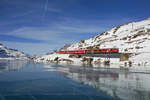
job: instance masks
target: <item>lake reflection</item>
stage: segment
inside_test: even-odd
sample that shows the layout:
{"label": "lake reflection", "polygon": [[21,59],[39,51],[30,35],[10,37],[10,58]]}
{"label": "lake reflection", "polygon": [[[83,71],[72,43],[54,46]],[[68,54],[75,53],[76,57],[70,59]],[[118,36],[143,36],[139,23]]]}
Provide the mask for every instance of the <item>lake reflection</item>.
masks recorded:
{"label": "lake reflection", "polygon": [[115,69],[93,68],[81,67],[71,66],[67,67],[62,68],[62,67],[57,68],[57,72],[61,73],[66,76],[82,84],[86,84],[92,86],[92,87],[98,89],[96,90],[102,91],[116,98],[119,98],[123,100],[150,100],[150,84],[149,86],[150,80],[150,74],[140,73],[133,73],[129,71],[125,70]]}
{"label": "lake reflection", "polygon": [[63,74],[59,71],[60,69],[65,70],[64,67],[59,66],[54,64],[47,64],[36,63],[28,61],[1,61],[0,63],[1,68],[0,77],[0,100],[115,100],[117,99],[110,96],[103,92],[100,92],[88,85],[84,85],[72,80],[73,79],[68,78]]}
{"label": "lake reflection", "polygon": [[150,74],[138,73],[132,73],[129,71],[120,71],[120,69],[110,69],[85,67],[73,66],[65,66],[54,64],[48,64],[36,63],[29,61],[0,61],[0,100],[119,100],[117,99],[126,100],[150,100],[150,85],[149,87],[150,79]]}
{"label": "lake reflection", "polygon": [[130,71],[117,69],[106,69],[98,68],[100,69],[92,68],[88,68],[82,67],[78,68],[74,67],[69,67],[67,72],[65,67],[64,69],[64,73],[61,67],[60,71],[58,68],[59,73],[60,72],[65,74],[64,75],[82,84],[87,84],[100,91],[102,91],[116,98],[119,98],[123,100],[150,100],[150,74],[138,73],[131,73]]}

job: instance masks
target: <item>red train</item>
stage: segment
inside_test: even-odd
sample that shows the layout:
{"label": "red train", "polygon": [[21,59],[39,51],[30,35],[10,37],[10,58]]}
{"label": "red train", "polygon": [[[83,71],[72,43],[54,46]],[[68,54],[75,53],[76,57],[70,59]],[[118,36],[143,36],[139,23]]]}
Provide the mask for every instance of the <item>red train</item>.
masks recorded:
{"label": "red train", "polygon": [[88,50],[78,50],[64,51],[60,51],[56,53],[63,54],[98,54],[111,53],[118,53],[119,51],[119,49],[117,48],[110,48],[108,49],[102,49]]}

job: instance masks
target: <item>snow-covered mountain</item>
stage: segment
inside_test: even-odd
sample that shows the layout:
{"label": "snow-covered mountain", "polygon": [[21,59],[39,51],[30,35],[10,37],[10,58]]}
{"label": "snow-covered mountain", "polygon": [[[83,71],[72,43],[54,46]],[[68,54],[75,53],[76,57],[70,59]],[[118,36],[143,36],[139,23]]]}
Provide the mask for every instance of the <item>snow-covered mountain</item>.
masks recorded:
{"label": "snow-covered mountain", "polygon": [[67,48],[67,50],[82,49],[99,48],[119,48],[119,51],[122,52],[129,52],[133,53],[138,52],[149,52],[149,46],[148,42],[150,39],[150,19],[148,19],[143,21],[137,22],[135,22],[127,24],[120,26],[118,26],[106,32],[102,33],[99,35],[94,37],[87,40],[82,40],[79,42],[74,44]]}
{"label": "snow-covered mountain", "polygon": [[67,50],[82,49],[100,48],[119,48],[119,52],[124,53],[133,53],[133,56],[129,59],[133,62],[139,63],[150,63],[150,17],[149,19],[138,22],[134,22],[119,26],[115,27],[112,29],[106,32],[102,33],[97,36],[94,37],[87,40],[83,40],[77,43],[73,44],[69,47],[68,46]]}
{"label": "snow-covered mountain", "polygon": [[[74,44],[64,49],[65,50],[71,50],[88,49],[92,49],[109,48],[119,48],[119,52],[122,53],[132,53],[132,54],[129,59],[133,64],[143,65],[147,64],[150,65],[150,18],[139,22],[134,22],[119,26],[115,27],[108,31],[100,34],[99,35],[94,37],[87,40],[81,40],[81,41]],[[45,56],[43,56],[50,59],[51,56],[49,55]],[[58,54],[57,55],[58,57]]]}
{"label": "snow-covered mountain", "polygon": [[11,49],[6,47],[2,44],[0,44],[0,59],[28,59],[27,55],[22,52],[18,51],[19,50]]}

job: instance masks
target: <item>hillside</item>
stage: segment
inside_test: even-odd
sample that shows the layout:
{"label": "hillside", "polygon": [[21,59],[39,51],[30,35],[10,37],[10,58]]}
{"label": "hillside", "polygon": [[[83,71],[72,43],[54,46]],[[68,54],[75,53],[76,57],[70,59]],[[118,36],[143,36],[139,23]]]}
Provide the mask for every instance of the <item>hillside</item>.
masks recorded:
{"label": "hillside", "polygon": [[27,55],[22,52],[21,52],[17,50],[11,49],[6,47],[2,44],[0,44],[0,59],[28,59]]}
{"label": "hillside", "polygon": [[[64,49],[65,50],[71,50],[88,49],[92,49],[109,48],[119,48],[119,52],[122,53],[132,53],[132,54],[129,59],[133,64],[144,65],[150,65],[150,18],[139,22],[134,22],[119,26],[115,27],[108,31],[100,34],[99,35],[94,37],[87,40],[81,40],[81,41],[74,44]],[[51,56],[49,55],[48,55],[49,57]]]}

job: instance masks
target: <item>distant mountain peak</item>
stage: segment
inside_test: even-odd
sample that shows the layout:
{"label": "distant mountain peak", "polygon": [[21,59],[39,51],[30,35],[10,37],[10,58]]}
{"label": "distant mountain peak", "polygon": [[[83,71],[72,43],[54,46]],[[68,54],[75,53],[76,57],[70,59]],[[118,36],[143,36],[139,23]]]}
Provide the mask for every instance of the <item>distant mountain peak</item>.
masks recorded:
{"label": "distant mountain peak", "polygon": [[4,46],[4,45],[0,43],[0,59],[28,59],[27,55],[23,54],[25,53],[19,51],[15,49],[11,49]]}

